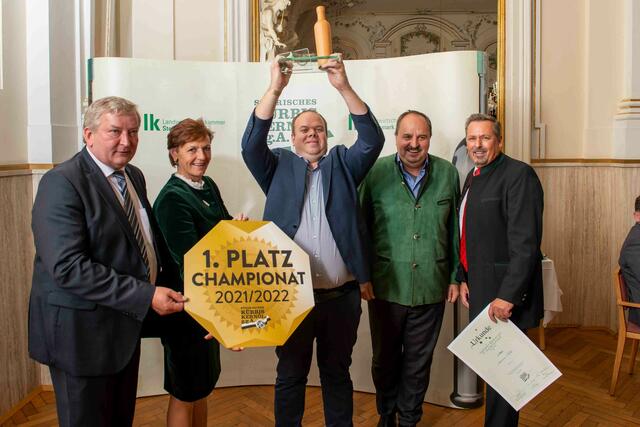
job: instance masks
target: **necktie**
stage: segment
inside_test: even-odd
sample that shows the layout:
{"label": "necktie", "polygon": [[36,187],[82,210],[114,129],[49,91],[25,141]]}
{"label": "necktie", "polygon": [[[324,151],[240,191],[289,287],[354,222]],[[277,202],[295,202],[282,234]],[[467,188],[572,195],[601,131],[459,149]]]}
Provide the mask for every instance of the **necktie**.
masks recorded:
{"label": "necktie", "polygon": [[130,195],[127,188],[127,183],[123,171],[114,171],[112,175],[116,178],[118,188],[123,198],[124,202],[123,206],[128,220],[132,228],[141,253],[146,266],[149,267],[149,261],[144,238]]}
{"label": "necktie", "polygon": [[[466,246],[466,210],[468,202],[468,197],[472,180],[471,181],[467,190],[467,201],[463,211],[462,226],[460,244],[460,261],[466,273],[468,270],[468,266]],[[474,177],[480,175],[480,168],[475,168],[472,176]]]}

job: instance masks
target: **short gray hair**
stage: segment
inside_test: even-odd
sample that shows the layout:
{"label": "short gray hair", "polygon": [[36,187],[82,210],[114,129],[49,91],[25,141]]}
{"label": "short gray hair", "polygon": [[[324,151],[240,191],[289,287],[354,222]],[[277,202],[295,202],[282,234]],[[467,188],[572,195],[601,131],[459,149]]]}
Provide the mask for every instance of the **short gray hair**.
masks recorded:
{"label": "short gray hair", "polygon": [[471,115],[466,119],[465,126],[465,135],[466,137],[467,130],[470,123],[478,121],[488,121],[492,122],[492,130],[497,139],[501,140],[502,135],[502,131],[500,122],[494,117],[490,115],[480,113],[476,113]]}
{"label": "short gray hair", "polygon": [[99,127],[101,117],[104,113],[131,115],[135,114],[138,121],[138,126],[140,126],[141,120],[137,107],[137,105],[123,98],[114,96],[110,96],[99,99],[93,102],[88,108],[85,113],[83,123],[83,128],[88,128],[94,131]]}

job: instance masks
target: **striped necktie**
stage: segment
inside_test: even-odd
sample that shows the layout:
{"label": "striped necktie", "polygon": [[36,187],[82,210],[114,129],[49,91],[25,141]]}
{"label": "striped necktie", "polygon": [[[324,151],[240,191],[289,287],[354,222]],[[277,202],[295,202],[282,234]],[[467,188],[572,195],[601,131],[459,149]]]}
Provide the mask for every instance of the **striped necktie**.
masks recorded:
{"label": "striped necktie", "polygon": [[127,186],[127,182],[123,171],[114,171],[112,175],[116,178],[117,185],[121,195],[122,195],[124,201],[123,206],[129,222],[134,232],[134,234],[147,269],[149,269],[149,261],[144,238],[141,227],[136,214]]}

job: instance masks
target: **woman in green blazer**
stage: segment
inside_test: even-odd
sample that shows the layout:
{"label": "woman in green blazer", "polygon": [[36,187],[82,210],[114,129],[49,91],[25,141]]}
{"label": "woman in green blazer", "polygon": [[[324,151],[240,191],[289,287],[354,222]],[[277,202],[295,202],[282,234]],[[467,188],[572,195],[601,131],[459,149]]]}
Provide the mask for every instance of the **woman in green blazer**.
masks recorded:
{"label": "woman in green blazer", "polygon": [[[168,135],[169,160],[177,170],[163,187],[154,204],[154,212],[175,263],[182,277],[184,254],[221,220],[232,219],[223,202],[217,186],[211,178],[204,175],[211,160],[211,142],[213,134],[201,120],[186,119],[173,126]],[[167,426],[207,426],[207,397],[213,390],[220,374],[219,343],[201,326],[184,311],[172,316],[168,329],[163,335],[162,342],[164,347],[165,373],[164,388],[171,394],[167,416]],[[246,219],[241,213],[239,219]],[[181,281],[179,290],[183,291]]]}

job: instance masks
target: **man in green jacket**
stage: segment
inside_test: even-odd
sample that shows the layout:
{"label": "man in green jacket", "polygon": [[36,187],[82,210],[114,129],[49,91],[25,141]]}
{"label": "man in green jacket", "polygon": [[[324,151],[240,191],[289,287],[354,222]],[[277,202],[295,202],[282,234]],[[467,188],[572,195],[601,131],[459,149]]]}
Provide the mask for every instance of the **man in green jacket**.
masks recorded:
{"label": "man in green jacket", "polygon": [[459,293],[455,275],[458,263],[459,240],[456,208],[459,197],[459,183],[457,170],[449,162],[428,153],[432,132],[430,120],[424,113],[410,110],[400,115],[396,124],[396,154],[379,159],[367,176],[360,189],[361,205],[373,245],[372,282],[362,288],[362,297],[368,301],[373,348],[372,373],[376,391],[377,410],[380,415],[379,426],[414,426],[421,420],[422,406],[428,385],[432,356],[438,337],[444,312],[444,301],[455,302]]}

